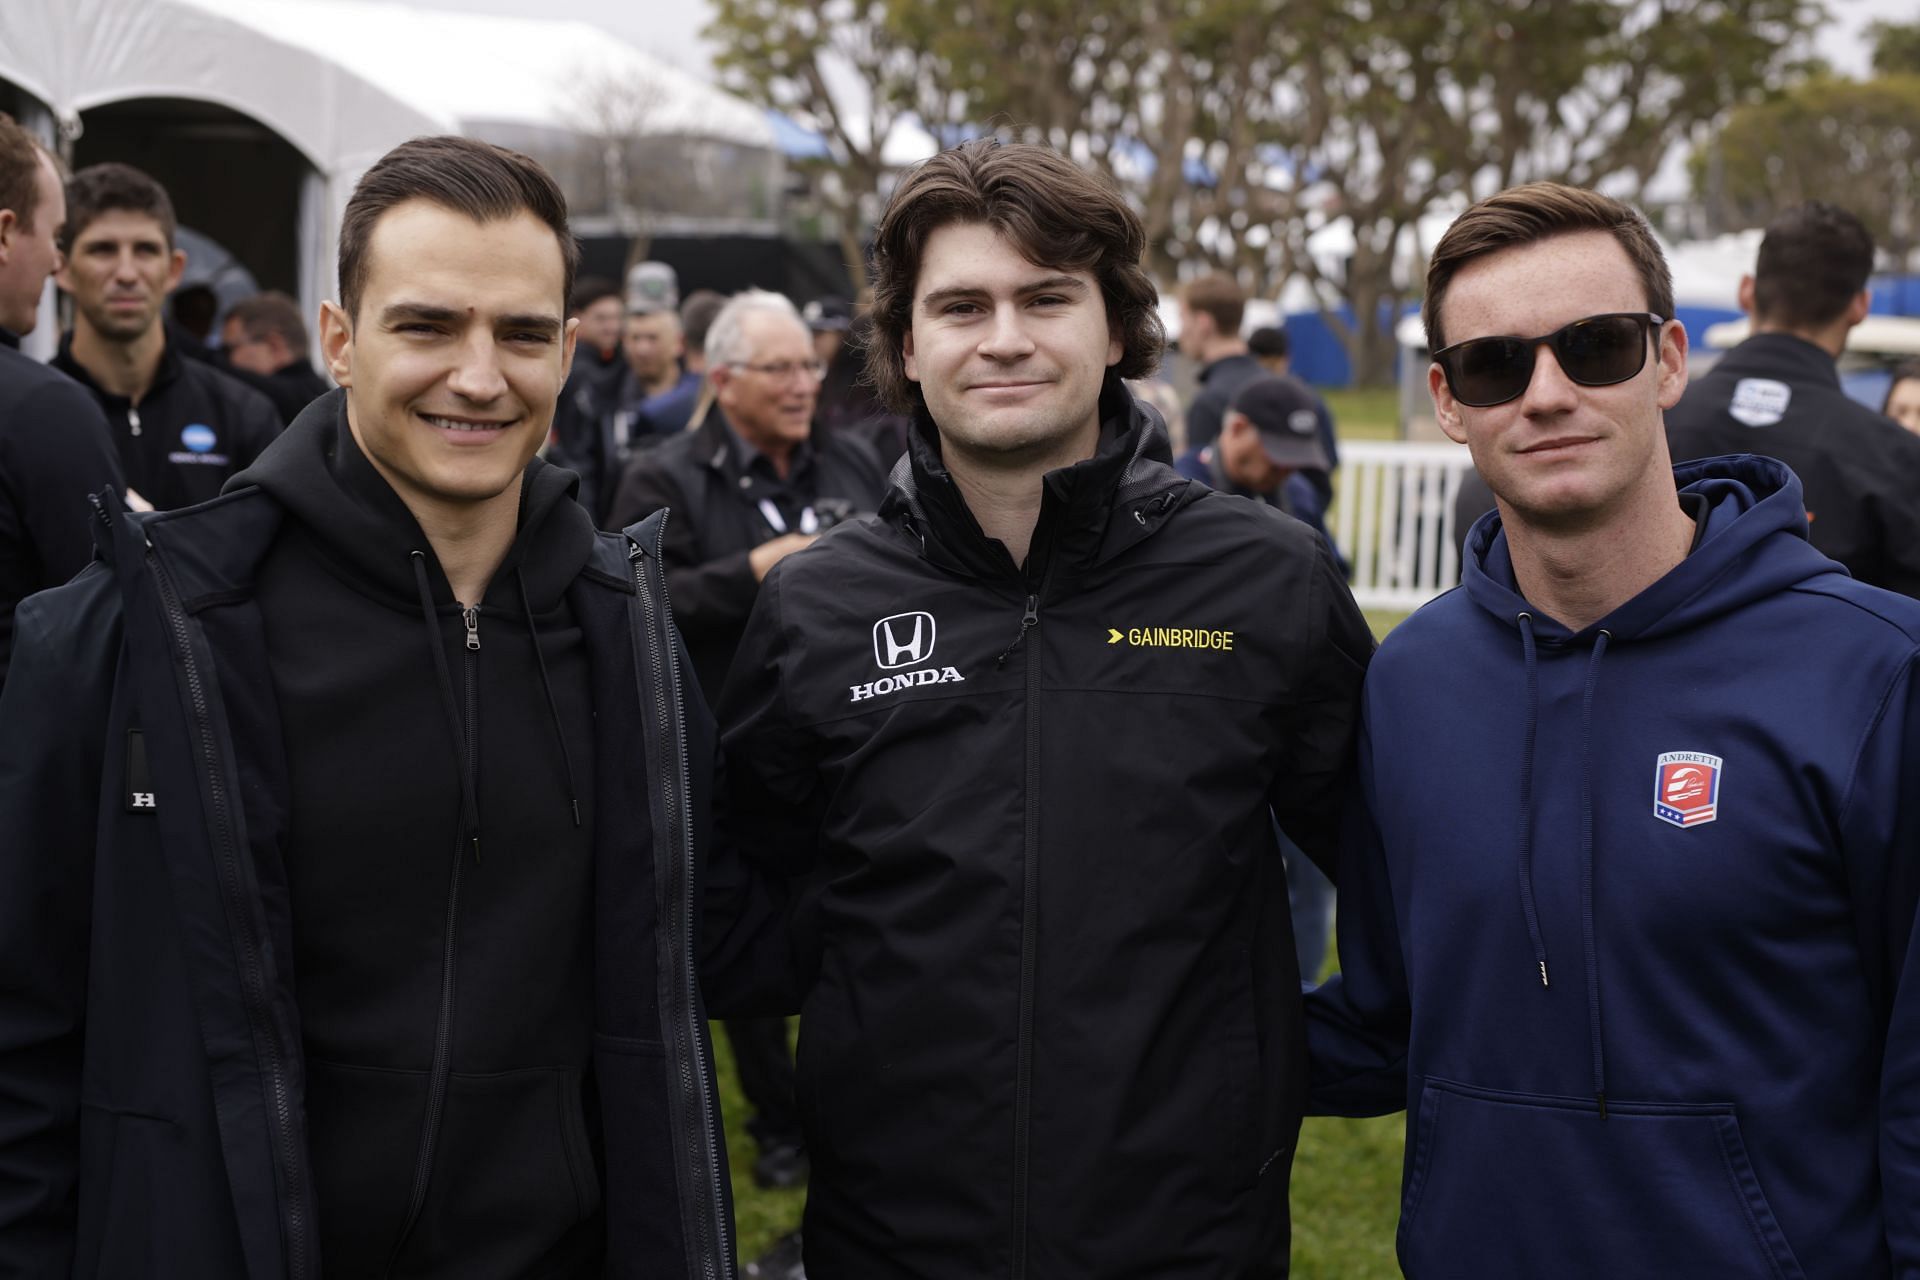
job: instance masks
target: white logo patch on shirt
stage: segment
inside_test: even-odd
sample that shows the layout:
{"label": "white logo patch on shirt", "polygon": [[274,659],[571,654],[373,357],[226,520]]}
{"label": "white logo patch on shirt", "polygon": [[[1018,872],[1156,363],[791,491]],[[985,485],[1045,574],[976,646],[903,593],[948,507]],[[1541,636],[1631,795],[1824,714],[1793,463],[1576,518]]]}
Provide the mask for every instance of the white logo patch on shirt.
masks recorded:
{"label": "white logo patch on shirt", "polygon": [[1782,420],[1791,401],[1791,387],[1781,382],[1770,379],[1746,378],[1736,384],[1728,411],[1733,418],[1751,427],[1775,425]]}

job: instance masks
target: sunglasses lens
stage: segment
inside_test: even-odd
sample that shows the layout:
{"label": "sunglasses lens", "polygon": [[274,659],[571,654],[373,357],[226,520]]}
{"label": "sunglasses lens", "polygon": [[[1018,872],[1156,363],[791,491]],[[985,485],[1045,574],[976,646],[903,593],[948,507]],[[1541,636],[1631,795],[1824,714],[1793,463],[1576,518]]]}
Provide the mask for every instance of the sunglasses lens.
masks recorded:
{"label": "sunglasses lens", "polygon": [[1504,403],[1522,393],[1531,377],[1534,361],[1532,349],[1517,338],[1494,337],[1463,343],[1452,355],[1449,382],[1456,399],[1469,406],[1484,407]]}
{"label": "sunglasses lens", "polygon": [[1537,344],[1549,341],[1563,373],[1575,383],[1591,386],[1612,385],[1635,377],[1645,365],[1647,347],[1645,328],[1649,318],[1632,314],[1598,316],[1572,323],[1552,335],[1531,341],[1508,337],[1492,337],[1464,342],[1441,358],[1454,398],[1468,407],[1489,407],[1509,402],[1524,393],[1534,374]]}
{"label": "sunglasses lens", "polygon": [[1562,330],[1553,347],[1564,372],[1574,381],[1586,385],[1608,385],[1628,380],[1636,375],[1644,365],[1647,348],[1641,318],[1627,315],[1596,317]]}

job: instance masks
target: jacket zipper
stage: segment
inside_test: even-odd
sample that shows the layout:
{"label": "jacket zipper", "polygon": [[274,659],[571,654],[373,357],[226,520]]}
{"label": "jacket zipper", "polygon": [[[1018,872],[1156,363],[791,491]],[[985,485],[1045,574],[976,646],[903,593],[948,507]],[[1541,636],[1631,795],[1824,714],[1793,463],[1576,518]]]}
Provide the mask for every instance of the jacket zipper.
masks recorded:
{"label": "jacket zipper", "polygon": [[[1040,728],[1038,703],[1041,668],[1038,651],[1030,647],[1024,655],[1026,670],[1026,743],[1023,895],[1016,1088],[1012,1218],[1013,1244],[1011,1280],[1023,1280],[1026,1274],[1034,989],[1037,954],[1037,899],[1039,842]],[[1027,596],[1017,646],[1039,622],[1039,592]]]}
{"label": "jacket zipper", "polygon": [[126,414],[131,434],[134,438],[142,435],[142,429],[140,415],[137,406],[130,404]]}
{"label": "jacket zipper", "polygon": [[286,1062],[270,1014],[260,937],[242,887],[230,808],[207,692],[192,648],[190,627],[170,572],[148,539],[145,552],[146,565],[153,571],[164,611],[183,672],[211,802],[216,860],[241,961],[241,996],[256,1046],[263,1057],[270,1143],[284,1191],[289,1278],[299,1280],[311,1274],[305,1199],[305,1171],[298,1157],[293,1099]]}
{"label": "jacket zipper", "polygon": [[698,1189],[692,1200],[693,1225],[688,1245],[702,1280],[720,1280],[731,1272],[725,1261],[732,1254],[718,1175],[721,1159],[710,1086],[710,1069],[702,1044],[697,1018],[697,965],[693,950],[695,859],[689,814],[691,787],[685,724],[679,713],[682,686],[674,647],[663,644],[660,605],[667,600],[666,582],[655,561],[655,582],[649,583],[642,548],[634,541],[629,550],[637,595],[644,615],[648,654],[654,676],[655,732],[662,732],[670,717],[676,733],[662,745],[672,747],[674,768],[664,804],[667,829],[684,831],[678,864],[680,880],[671,896],[675,911],[669,921],[669,951],[682,959],[685,976],[670,1005],[669,1019],[679,1052],[674,1055],[676,1097],[680,1124],[698,1135],[700,1149],[692,1172]]}
{"label": "jacket zipper", "polygon": [[[391,1255],[386,1274],[392,1276],[424,1207],[431,1181],[450,1074],[451,1027],[456,989],[456,953],[459,891],[466,850],[470,845],[477,866],[480,860],[479,830],[471,828],[462,830],[455,840],[446,908],[442,982],[427,1103],[408,1210]],[[469,794],[477,794],[477,665],[480,648],[477,607],[468,606],[461,611],[466,633],[462,665],[465,714],[463,726],[464,767]]]}

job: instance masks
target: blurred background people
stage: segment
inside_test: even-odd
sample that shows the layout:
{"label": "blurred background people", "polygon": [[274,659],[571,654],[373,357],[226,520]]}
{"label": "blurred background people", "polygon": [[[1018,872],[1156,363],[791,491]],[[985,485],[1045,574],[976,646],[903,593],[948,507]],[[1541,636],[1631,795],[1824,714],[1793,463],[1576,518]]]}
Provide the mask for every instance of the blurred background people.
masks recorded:
{"label": "blurred background people", "polygon": [[1882,412],[1910,432],[1920,435],[1920,361],[1909,361],[1895,367]]}
{"label": "blurred background people", "polygon": [[1247,296],[1233,276],[1215,272],[1187,282],[1179,292],[1180,330],[1177,347],[1182,356],[1195,362],[1200,387],[1187,411],[1184,447],[1191,449],[1211,444],[1219,434],[1226,408],[1242,385],[1265,372],[1259,360],[1251,354],[1240,332]]}
{"label": "blurred background people", "polygon": [[128,488],[157,510],[181,507],[216,496],[227,479],[253,462],[283,427],[280,415],[268,397],[204,362],[183,358],[168,338],[161,311],[185,268],[185,253],[175,245],[175,214],[167,192],[144,172],[122,163],[105,163],[80,170],[68,184],[64,266],[55,278],[74,302],[74,327],[63,339],[53,365],[92,392],[107,416]]}
{"label": "blurred background people", "polygon": [[237,302],[222,321],[221,348],[232,371],[268,396],[288,426],[299,412],[333,385],[313,368],[309,355],[308,333],[296,301],[282,291],[268,291]]}

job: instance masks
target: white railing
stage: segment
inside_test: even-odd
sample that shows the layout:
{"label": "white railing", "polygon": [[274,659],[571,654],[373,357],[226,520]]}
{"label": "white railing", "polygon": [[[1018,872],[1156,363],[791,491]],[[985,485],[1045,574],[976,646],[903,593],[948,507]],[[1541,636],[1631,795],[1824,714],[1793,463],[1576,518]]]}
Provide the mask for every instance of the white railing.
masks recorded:
{"label": "white railing", "polygon": [[1411,610],[1456,585],[1460,576],[1454,507],[1464,473],[1472,467],[1468,449],[1458,445],[1369,441],[1341,442],[1335,500],[1330,514],[1335,538],[1352,567],[1352,592],[1361,608]]}

